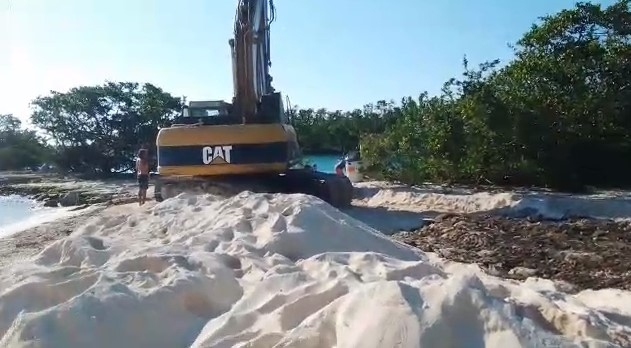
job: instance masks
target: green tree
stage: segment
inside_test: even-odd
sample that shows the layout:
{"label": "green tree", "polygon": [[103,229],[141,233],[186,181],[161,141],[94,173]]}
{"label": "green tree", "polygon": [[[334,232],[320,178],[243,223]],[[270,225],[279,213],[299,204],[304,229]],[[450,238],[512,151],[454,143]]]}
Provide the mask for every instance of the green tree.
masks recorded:
{"label": "green tree", "polygon": [[[529,89],[530,93],[520,93],[518,100],[536,115],[523,114],[516,120],[523,126],[518,139],[528,144],[530,156],[536,158],[547,177],[555,185],[561,185],[570,178],[575,184],[605,184],[609,182],[629,182],[625,173],[631,168],[631,152],[629,146],[631,88],[629,83],[631,76],[631,14],[628,0],[623,0],[603,9],[600,4],[578,3],[573,9],[565,10],[553,16],[544,17],[539,25],[534,26],[517,44],[517,59],[507,72],[516,84]],[[530,121],[524,117],[536,118],[537,123]]]}
{"label": "green tree", "polygon": [[546,185],[569,190],[578,189],[585,185],[627,185],[631,183],[628,173],[631,169],[631,85],[631,15],[628,0],[621,0],[606,8],[590,3],[578,3],[575,7],[544,18],[530,29],[515,46],[516,59],[502,68],[497,68],[498,60],[482,64],[476,69],[470,69],[465,58],[463,79],[451,79],[445,86],[441,95],[430,98],[423,94],[418,100],[405,99],[396,122],[383,133],[364,138],[362,152],[368,167],[387,176],[412,183],[418,183],[426,180]]}
{"label": "green tree", "polygon": [[21,120],[10,114],[0,115],[0,170],[17,170],[40,165],[45,161],[49,155],[49,149],[35,131],[23,129]]}
{"label": "green tree", "polygon": [[380,101],[375,104],[366,105],[363,109],[358,109],[348,112],[338,111],[322,110],[292,108],[290,117],[298,135],[301,146],[305,153],[340,153],[357,149],[361,138],[367,134],[384,132],[388,124],[393,123],[398,111],[393,102]]}
{"label": "green tree", "polygon": [[107,175],[111,173],[130,169],[135,151],[143,144],[155,144],[155,138],[160,127],[169,122],[178,114],[181,107],[179,99],[151,84],[141,84],[128,82],[108,82],[103,85],[76,87],[64,93],[52,91],[50,95],[39,97],[32,102],[35,110],[31,118],[32,123],[42,129],[56,145],[57,149],[56,161],[59,166],[68,170],[85,173],[90,172],[100,175]]}

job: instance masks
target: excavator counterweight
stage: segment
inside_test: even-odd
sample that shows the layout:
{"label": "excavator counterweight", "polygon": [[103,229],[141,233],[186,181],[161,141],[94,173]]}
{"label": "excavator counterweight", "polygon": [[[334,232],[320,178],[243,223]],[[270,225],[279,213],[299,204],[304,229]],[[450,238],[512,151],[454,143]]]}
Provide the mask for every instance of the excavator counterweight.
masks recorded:
{"label": "excavator counterweight", "polygon": [[275,18],[275,8],[272,0],[239,0],[235,16],[234,36],[229,42],[232,55],[234,94],[231,103],[215,100],[188,102],[174,124],[159,131],[156,141],[157,148],[158,176],[155,182],[155,198],[161,200],[172,197],[184,191],[195,191],[230,196],[245,190],[259,192],[304,193],[317,196],[338,207],[348,206],[351,202],[353,187],[347,177],[300,168],[301,153],[296,133],[285,112],[281,94],[272,87],[270,48],[270,26]]}

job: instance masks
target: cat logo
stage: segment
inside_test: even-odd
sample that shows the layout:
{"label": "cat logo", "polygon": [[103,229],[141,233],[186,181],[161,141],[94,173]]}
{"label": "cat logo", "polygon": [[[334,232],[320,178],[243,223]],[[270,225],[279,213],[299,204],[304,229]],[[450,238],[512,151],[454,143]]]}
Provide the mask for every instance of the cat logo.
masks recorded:
{"label": "cat logo", "polygon": [[232,145],[220,145],[218,146],[207,146],[202,149],[202,157],[203,163],[207,165],[212,164],[222,164],[231,163],[231,157]]}

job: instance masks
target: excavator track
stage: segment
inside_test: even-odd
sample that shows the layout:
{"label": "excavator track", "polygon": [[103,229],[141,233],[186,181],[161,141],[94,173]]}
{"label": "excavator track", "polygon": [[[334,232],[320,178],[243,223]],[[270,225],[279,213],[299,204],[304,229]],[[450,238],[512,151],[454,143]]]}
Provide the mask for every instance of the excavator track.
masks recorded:
{"label": "excavator track", "polygon": [[211,194],[223,197],[232,197],[244,191],[264,193],[301,193],[315,196],[338,208],[343,208],[351,205],[353,194],[353,186],[347,177],[333,174],[300,169],[294,169],[282,174],[243,175],[197,177],[187,177],[179,176],[165,177],[159,176],[155,181],[154,193],[156,201],[161,201],[178,195],[184,192],[191,192],[201,194]]}

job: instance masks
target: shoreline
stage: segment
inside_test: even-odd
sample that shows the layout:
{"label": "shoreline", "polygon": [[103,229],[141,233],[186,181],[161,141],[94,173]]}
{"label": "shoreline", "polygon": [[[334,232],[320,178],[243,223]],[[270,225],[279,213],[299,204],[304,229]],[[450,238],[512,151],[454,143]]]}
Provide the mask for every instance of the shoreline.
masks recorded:
{"label": "shoreline", "polygon": [[86,207],[101,203],[112,204],[122,204],[127,203],[136,198],[136,182],[132,179],[119,178],[96,180],[87,180],[55,174],[41,173],[22,173],[11,172],[7,173],[0,173],[0,196],[17,195],[41,202],[46,207]]}
{"label": "shoreline", "polygon": [[20,200],[31,203],[31,207],[23,207],[24,210],[28,210],[28,214],[14,221],[5,222],[0,225],[0,238],[4,238],[28,229],[52,222],[58,220],[71,217],[81,213],[84,210],[92,206],[85,205],[70,207],[45,207],[39,202],[33,200],[27,197],[16,195],[12,195],[10,196],[0,196],[1,197],[9,197],[9,201],[5,201],[4,204],[11,204],[11,197],[16,197]]}
{"label": "shoreline", "polygon": [[30,226],[0,238],[0,268],[20,262],[25,261],[35,256],[51,244],[70,235],[91,219],[98,216],[102,212],[108,207],[96,205],[87,209],[81,210],[76,214],[61,216],[56,219],[38,224],[34,226]]}
{"label": "shoreline", "polygon": [[48,210],[49,217],[42,219],[37,215],[0,227],[1,234],[0,239],[0,267],[33,257],[52,243],[68,236],[90,220],[110,207],[136,202],[135,181],[131,179],[118,178],[107,180],[84,180],[52,173],[5,172],[0,174],[0,196],[9,196],[14,195],[33,200]]}

